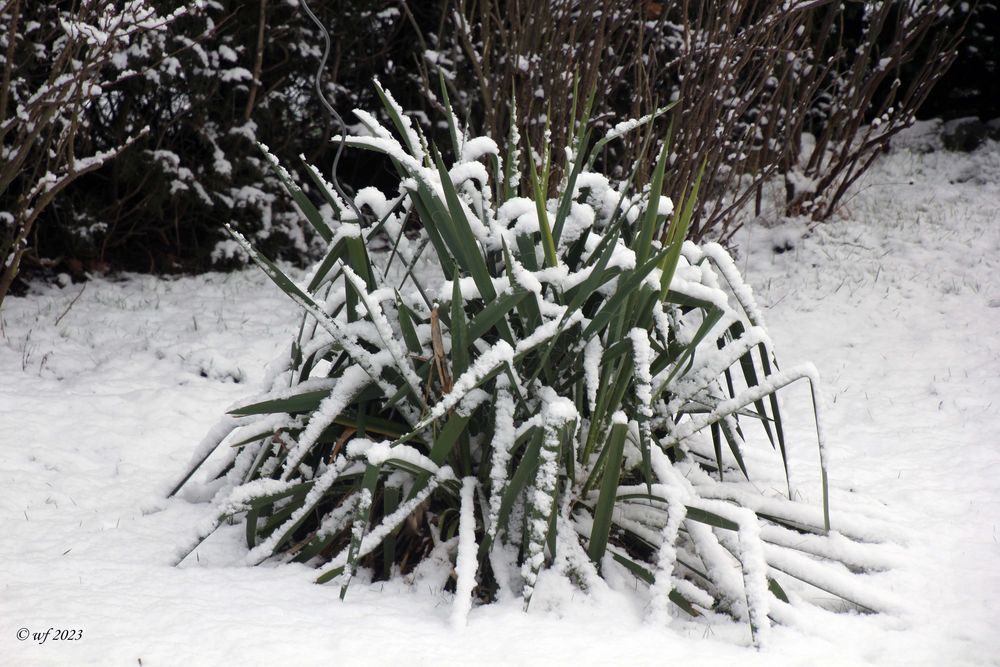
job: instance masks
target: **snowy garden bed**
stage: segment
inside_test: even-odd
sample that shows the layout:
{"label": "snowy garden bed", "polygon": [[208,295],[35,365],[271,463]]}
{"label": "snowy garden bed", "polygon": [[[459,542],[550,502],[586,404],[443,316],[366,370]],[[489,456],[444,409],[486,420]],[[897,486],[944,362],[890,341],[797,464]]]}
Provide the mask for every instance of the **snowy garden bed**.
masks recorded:
{"label": "snowy garden bed", "polygon": [[[458,664],[474,653],[482,664],[638,664],[689,659],[704,664],[990,664],[1000,648],[996,635],[1000,506],[1000,415],[994,399],[1000,389],[1000,237],[996,213],[1000,195],[1000,149],[992,143],[972,155],[894,153],[881,160],[838,219],[803,239],[794,224],[748,227],[739,266],[755,289],[783,360],[812,360],[823,374],[830,459],[831,524],[846,514],[859,515],[880,532],[879,554],[888,568],[874,576],[898,604],[889,614],[865,615],[801,607],[774,626],[764,651],[752,651],[746,624],[720,618],[650,623],[649,598],[635,578],[619,577],[597,594],[585,595],[561,577],[539,576],[528,615],[516,598],[474,608],[461,632],[450,625],[453,597],[435,577],[369,582],[362,568],[343,604],[336,588],[313,585],[316,570],[296,564],[247,568],[244,526],[224,526],[178,569],[172,566],[179,538],[215,516],[215,506],[196,503],[197,494],[165,500],[196,443],[225,409],[263,383],[263,365],[295,335],[297,309],[253,271],[165,281],[144,277],[39,290],[6,305],[0,349],[0,510],[7,533],[1,545],[0,651],[18,664],[79,664],[266,663]],[[805,453],[813,450],[811,410],[786,410],[786,430],[802,456],[789,458],[798,490],[816,503],[819,471]],[[82,640],[41,645],[16,639],[19,628],[44,632],[48,627],[83,629]],[[784,402],[808,406],[808,390]]]}

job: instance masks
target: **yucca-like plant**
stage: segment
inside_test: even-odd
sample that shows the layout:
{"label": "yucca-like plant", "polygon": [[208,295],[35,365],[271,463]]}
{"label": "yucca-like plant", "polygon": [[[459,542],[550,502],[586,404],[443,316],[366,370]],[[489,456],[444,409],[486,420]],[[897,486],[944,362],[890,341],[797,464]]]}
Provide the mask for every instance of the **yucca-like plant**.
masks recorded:
{"label": "yucca-like plant", "polygon": [[[216,518],[184,555],[225,521],[244,520],[251,564],[271,558],[308,563],[321,569],[318,582],[340,581],[342,597],[360,566],[379,579],[406,575],[416,567],[443,568],[455,591],[455,621],[462,624],[474,600],[521,596],[527,609],[540,571],[552,567],[586,590],[604,586],[609,569],[623,570],[648,583],[657,617],[674,608],[691,616],[723,611],[748,622],[756,642],[806,582],[866,610],[881,606],[850,582],[847,570],[866,567],[855,543],[840,537],[832,547],[824,467],[821,508],[763,495],[750,485],[743,428],[755,422],[787,475],[787,452],[776,391],[797,380],[815,381],[811,367],[779,371],[758,307],[722,247],[683,243],[698,183],[677,209],[660,194],[668,152],[664,145],[649,189],[639,193],[589,170],[602,145],[652,120],[629,121],[592,144],[585,119],[575,128],[558,187],[550,189],[551,159],[545,151],[529,160],[534,188],[531,198],[517,195],[519,140],[513,131],[504,156],[491,138],[466,138],[454,117],[448,118],[456,157],[450,168],[413,127],[389,94],[378,88],[398,137],[364,111],[355,112],[368,133],[346,138],[348,145],[386,154],[399,172],[400,190],[392,197],[367,187],[350,200],[313,169],[312,178],[326,202],[318,209],[275,163],[291,195],[329,248],[304,284],[296,284],[234,231],[234,237],[305,313],[299,334],[262,394],[238,406],[209,434],[175,492],[218,450],[210,476],[219,486]],[[372,252],[368,243],[377,237],[390,240],[386,251]]]}

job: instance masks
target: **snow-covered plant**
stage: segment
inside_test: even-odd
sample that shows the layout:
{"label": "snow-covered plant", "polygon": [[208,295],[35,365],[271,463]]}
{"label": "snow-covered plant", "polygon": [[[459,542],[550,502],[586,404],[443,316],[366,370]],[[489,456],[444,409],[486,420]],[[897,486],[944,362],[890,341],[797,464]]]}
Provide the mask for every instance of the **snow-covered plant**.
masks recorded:
{"label": "snow-covered plant", "polygon": [[[291,195],[329,247],[325,257],[299,285],[235,231],[236,241],[306,313],[289,353],[274,366],[263,393],[237,405],[207,436],[174,494],[207,462],[217,510],[181,560],[225,521],[244,521],[249,562],[296,561],[320,568],[319,582],[339,581],[342,596],[361,567],[376,578],[411,577],[455,587],[455,623],[462,623],[474,601],[520,597],[527,608],[541,576],[564,576],[588,592],[631,577],[648,583],[654,617],[663,619],[673,608],[693,617],[722,611],[747,622],[756,642],[807,582],[864,609],[879,606],[850,584],[838,559],[860,566],[842,539],[831,547],[824,458],[820,437],[821,506],[780,498],[762,495],[749,479],[768,458],[787,475],[788,450],[776,392],[797,380],[816,381],[812,366],[779,370],[759,311],[728,254],[718,245],[698,247],[684,240],[698,186],[675,208],[661,193],[669,150],[663,145],[650,188],[639,191],[590,170],[602,146],[649,120],[626,122],[593,143],[586,121],[574,127],[558,187],[550,188],[551,156],[543,149],[528,160],[533,192],[521,197],[516,177],[521,146],[515,136],[503,152],[489,137],[470,138],[449,114],[454,158],[450,165],[416,130],[389,94],[377,88],[397,134],[363,111],[354,112],[366,132],[347,138],[348,145],[383,153],[399,172],[398,193],[363,188],[353,199],[312,172],[325,203],[317,208],[277,165]],[[760,429],[761,452],[750,458],[746,429],[754,422]]]}
{"label": "snow-covered plant", "polygon": [[131,46],[149,34],[162,32],[181,17],[201,10],[205,2],[194,2],[167,12],[159,12],[145,0],[112,3],[89,0],[73,3],[52,3],[9,0],[0,4],[0,72],[0,212],[0,305],[17,274],[39,218],[61,192],[82,176],[95,171],[149,131],[144,125],[130,126],[111,144],[97,149],[83,141],[88,131],[87,113],[106,104],[109,90],[135,71],[123,72],[114,65],[124,61]]}

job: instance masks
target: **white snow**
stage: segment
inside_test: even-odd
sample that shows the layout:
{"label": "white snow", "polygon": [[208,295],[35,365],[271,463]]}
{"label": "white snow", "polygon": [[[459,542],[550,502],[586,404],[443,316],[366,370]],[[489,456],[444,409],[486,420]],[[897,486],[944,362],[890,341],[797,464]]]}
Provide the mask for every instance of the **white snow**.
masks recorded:
{"label": "white snow", "polygon": [[[530,612],[522,613],[515,580],[502,602],[472,608],[461,635],[449,625],[453,596],[431,577],[373,583],[362,567],[342,604],[336,587],[314,585],[316,570],[297,564],[247,567],[243,528],[225,523],[178,568],[170,565],[177,546],[213,517],[215,506],[187,500],[213,494],[196,475],[184,497],[164,500],[163,490],[179,480],[203,436],[230,405],[263,383],[266,364],[297,330],[300,311],[256,270],[167,280],[134,275],[121,282],[94,279],[72,307],[80,287],[36,286],[27,298],[8,297],[0,314],[0,605],[0,663],[18,665],[189,664],[410,665],[475,664],[603,665],[607,664],[792,665],[995,665],[1000,652],[997,601],[1000,597],[1000,228],[1000,145],[991,142],[973,154],[893,152],[879,161],[834,220],[801,239],[804,223],[756,223],[740,237],[743,271],[785,369],[810,359],[822,373],[834,529],[889,541],[872,546],[888,569],[863,575],[874,584],[868,600],[898,611],[876,615],[833,612],[770,600],[771,632],[762,651],[752,649],[746,624],[718,618],[650,623],[647,589],[614,563],[604,569],[610,588],[590,596],[543,570],[535,584]],[[808,385],[786,388],[782,407],[797,487],[818,513],[819,485]],[[767,561],[792,568],[810,567],[808,556],[786,557],[789,535],[764,529]],[[16,631],[43,632],[50,627],[83,629],[80,641],[18,641]],[[242,371],[244,380],[203,374],[205,357]],[[745,491],[779,505],[783,478]],[[724,550],[716,555],[742,596],[740,566]],[[512,349],[490,349],[488,366],[511,358]],[[859,583],[845,573],[826,583],[856,589]],[[772,454],[767,443],[750,442],[747,456]],[[770,241],[792,239],[793,249],[774,255]],[[446,559],[456,546],[444,541],[435,553]]]}
{"label": "white snow", "polygon": [[351,400],[370,383],[371,379],[365,371],[358,366],[352,365],[344,371],[329,396],[323,399],[293,448],[289,453],[283,468],[282,479],[288,479],[294,472],[299,464],[327,427],[331,425],[349,405]]}
{"label": "white snow", "polygon": [[405,112],[389,91],[383,88],[376,78],[374,84],[392,108],[401,125],[400,129],[404,135],[404,139],[411,154],[419,162],[423,162],[425,155],[423,149],[423,142],[413,126],[410,118]]}
{"label": "white snow", "polygon": [[592,412],[596,411],[597,394],[599,389],[600,377],[600,366],[604,351],[599,337],[594,336],[586,344],[583,355],[583,367],[587,394],[588,404]]}
{"label": "white snow", "polygon": [[344,468],[343,459],[338,459],[335,465],[331,466],[317,479],[308,493],[301,507],[295,510],[285,523],[247,553],[245,558],[247,563],[253,565],[261,563],[272,554],[279,541],[285,537],[289,531],[307,515],[315,510],[316,505],[337,479]]}
{"label": "white snow", "polygon": [[490,538],[494,537],[498,528],[498,519],[503,493],[508,480],[507,468],[510,458],[510,451],[514,444],[516,437],[514,423],[515,406],[509,389],[507,377],[502,375],[499,380],[495,407],[494,433],[492,443],[493,450],[491,464],[491,489],[489,503],[489,517],[487,527]]}
{"label": "white snow", "polygon": [[476,137],[466,141],[463,145],[461,160],[463,162],[471,162],[487,155],[500,156],[500,151],[495,141],[487,137]]}
{"label": "white snow", "polygon": [[457,577],[455,599],[450,620],[454,627],[461,628],[466,625],[469,612],[472,606],[472,593],[476,583],[475,577],[478,566],[477,559],[478,548],[475,537],[474,495],[477,483],[475,477],[464,477],[460,496],[461,500],[458,549],[455,566]]}

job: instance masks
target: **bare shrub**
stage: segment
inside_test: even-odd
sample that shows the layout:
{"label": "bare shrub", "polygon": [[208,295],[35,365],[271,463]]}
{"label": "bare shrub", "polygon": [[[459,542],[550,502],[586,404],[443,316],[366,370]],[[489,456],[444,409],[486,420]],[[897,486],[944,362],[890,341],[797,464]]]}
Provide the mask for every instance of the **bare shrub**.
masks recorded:
{"label": "bare shrub", "polygon": [[[945,1],[903,0],[846,5],[834,3],[813,12],[813,32],[830,37],[799,51],[799,58],[806,63],[791,96],[792,106],[786,114],[782,170],[786,186],[786,214],[807,215],[817,222],[831,217],[849,188],[888,146],[891,138],[914,121],[918,108],[957,56],[962,29],[943,30],[950,9]],[[812,134],[808,143],[798,141],[805,131]]]}
{"label": "bare shrub", "polygon": [[[557,156],[564,150],[589,90],[594,90],[594,124],[600,131],[603,119],[622,115],[641,116],[672,100],[680,101],[670,116],[671,160],[664,191],[678,201],[704,168],[704,184],[691,229],[692,237],[729,239],[744,221],[752,199],[759,214],[763,182],[777,174],[786,177],[788,214],[807,214],[820,221],[832,215],[845,193],[898,131],[911,124],[917,108],[954,58],[961,30],[947,20],[953,12],[945,0],[890,0],[868,3],[841,3],[828,0],[736,0],[724,3],[605,0],[551,0],[528,4],[505,0],[441,0],[441,28],[427,39],[422,75],[427,93],[436,101],[436,70],[446,76],[452,101],[474,129],[497,138],[503,137],[515,108],[526,145],[545,145]],[[634,166],[650,163],[648,152],[668,133],[662,123],[654,135],[636,136],[604,157],[604,172],[623,179]],[[646,184],[649,174],[639,169],[636,182]],[[803,150],[803,132],[816,138]]]}
{"label": "bare shrub", "polygon": [[[514,117],[525,146],[548,146],[553,155],[561,156],[576,123],[582,115],[586,91],[595,90],[595,126],[602,127],[612,115],[613,101],[631,96],[635,103],[628,109],[640,115],[654,108],[654,97],[643,79],[645,68],[632,66],[633,58],[644,51],[644,4],[614,0],[553,0],[525,3],[502,0],[442,0],[440,7],[441,22],[438,32],[427,36],[423,62],[418,63],[426,95],[439,113],[448,113],[437,93],[439,72],[445,76],[451,100],[460,119],[465,118],[474,130],[498,139],[506,136]],[[641,89],[645,94],[630,94]]]}

